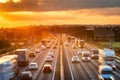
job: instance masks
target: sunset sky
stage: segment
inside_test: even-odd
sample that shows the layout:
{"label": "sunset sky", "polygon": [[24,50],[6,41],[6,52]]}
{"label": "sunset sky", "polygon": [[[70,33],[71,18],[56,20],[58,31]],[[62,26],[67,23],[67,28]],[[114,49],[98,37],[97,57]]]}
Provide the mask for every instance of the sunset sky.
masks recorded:
{"label": "sunset sky", "polygon": [[12,27],[19,26],[32,25],[37,24],[35,25],[43,24],[47,25],[48,24],[120,24],[120,0],[0,0],[0,27]]}

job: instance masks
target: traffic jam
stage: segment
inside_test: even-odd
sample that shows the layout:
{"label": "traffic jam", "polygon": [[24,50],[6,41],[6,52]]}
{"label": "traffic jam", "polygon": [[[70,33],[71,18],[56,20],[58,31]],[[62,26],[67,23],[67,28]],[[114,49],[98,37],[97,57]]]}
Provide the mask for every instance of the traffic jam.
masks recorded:
{"label": "traffic jam", "polygon": [[120,80],[120,58],[116,56],[116,54],[114,50],[112,49],[101,49],[96,46],[92,45],[85,41],[86,40],[76,38],[76,37],[65,34],[58,34],[57,36],[49,37],[41,40],[41,41],[26,48],[16,49],[12,55],[11,54],[0,57],[0,80]]}

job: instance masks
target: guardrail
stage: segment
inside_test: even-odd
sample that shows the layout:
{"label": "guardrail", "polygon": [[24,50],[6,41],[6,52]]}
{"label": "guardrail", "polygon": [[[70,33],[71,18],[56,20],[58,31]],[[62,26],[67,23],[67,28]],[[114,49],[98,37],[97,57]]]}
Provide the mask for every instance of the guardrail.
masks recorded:
{"label": "guardrail", "polygon": [[114,57],[119,60],[120,60],[120,57],[116,56]]}

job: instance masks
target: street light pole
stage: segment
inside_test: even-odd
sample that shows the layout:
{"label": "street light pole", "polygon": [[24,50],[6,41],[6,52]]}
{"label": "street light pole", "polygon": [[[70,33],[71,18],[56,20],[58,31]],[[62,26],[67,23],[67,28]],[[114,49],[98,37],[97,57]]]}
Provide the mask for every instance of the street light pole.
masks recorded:
{"label": "street light pole", "polygon": [[113,44],[112,46],[114,39],[114,34],[112,30],[112,26],[110,29],[109,38],[109,48],[112,49],[113,49]]}

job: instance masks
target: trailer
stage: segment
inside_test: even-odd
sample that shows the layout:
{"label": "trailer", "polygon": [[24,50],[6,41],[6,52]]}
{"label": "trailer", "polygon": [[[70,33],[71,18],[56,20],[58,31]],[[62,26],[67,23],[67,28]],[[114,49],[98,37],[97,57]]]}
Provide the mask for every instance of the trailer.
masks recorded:
{"label": "trailer", "polygon": [[19,72],[19,68],[17,62],[17,55],[7,55],[0,58],[0,80],[11,80],[17,76]]}
{"label": "trailer", "polygon": [[110,49],[99,49],[99,57],[98,61],[99,65],[108,65],[114,69],[116,69],[115,56],[115,51]]}
{"label": "trailer", "polygon": [[27,66],[29,62],[28,58],[27,49],[17,49],[15,52],[15,53],[18,57],[17,61],[19,66]]}

